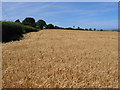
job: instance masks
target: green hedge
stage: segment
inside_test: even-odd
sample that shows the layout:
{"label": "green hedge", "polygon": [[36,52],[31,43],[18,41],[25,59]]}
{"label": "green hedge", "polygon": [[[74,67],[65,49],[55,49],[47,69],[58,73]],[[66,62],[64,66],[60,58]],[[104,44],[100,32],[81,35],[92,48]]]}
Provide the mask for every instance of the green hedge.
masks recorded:
{"label": "green hedge", "polygon": [[29,32],[33,32],[38,31],[37,29],[32,27],[23,25],[19,23],[12,22],[0,22],[1,23],[2,23],[2,42],[7,42],[12,41],[19,40],[24,36],[22,35]]}

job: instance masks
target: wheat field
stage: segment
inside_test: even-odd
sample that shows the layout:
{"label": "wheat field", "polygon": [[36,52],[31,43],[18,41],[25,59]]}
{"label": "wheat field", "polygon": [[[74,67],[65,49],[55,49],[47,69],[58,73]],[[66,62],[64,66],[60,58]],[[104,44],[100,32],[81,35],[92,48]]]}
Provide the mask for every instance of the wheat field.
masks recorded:
{"label": "wheat field", "polygon": [[84,31],[64,30],[44,30],[37,32],[33,32],[26,34],[24,39],[23,40],[6,43],[2,43],[2,73],[3,77],[2,80],[2,84],[4,88],[118,88],[118,34],[117,32],[99,31]]}

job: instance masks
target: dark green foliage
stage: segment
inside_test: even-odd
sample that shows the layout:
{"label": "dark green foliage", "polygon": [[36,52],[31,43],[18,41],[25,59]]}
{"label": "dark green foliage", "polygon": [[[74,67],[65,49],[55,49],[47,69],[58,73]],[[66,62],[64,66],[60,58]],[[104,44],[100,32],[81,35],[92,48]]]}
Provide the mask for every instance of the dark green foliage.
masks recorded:
{"label": "dark green foliage", "polygon": [[79,27],[76,29],[73,30],[85,30]]}
{"label": "dark green foliage", "polygon": [[35,19],[30,17],[25,18],[22,22],[22,24],[34,27],[36,26]]}
{"label": "dark green foliage", "polygon": [[11,41],[20,40],[23,36],[24,33],[33,32],[34,31],[38,31],[38,30],[32,27],[23,25],[18,23],[12,22],[0,22],[1,25],[2,23],[2,42],[7,42]]}
{"label": "dark green foliage", "polygon": [[75,26],[73,26],[73,29],[75,29]]}
{"label": "dark green foliage", "polygon": [[92,28],[89,28],[89,31],[92,31]]}
{"label": "dark green foliage", "polygon": [[15,41],[13,40],[18,40],[22,37],[24,36],[22,35],[23,33],[21,25],[17,23],[9,22],[2,22],[2,42],[7,42],[12,40]]}
{"label": "dark green foliage", "polygon": [[85,30],[88,31],[87,27]]}
{"label": "dark green foliage", "polygon": [[44,20],[39,20],[36,22],[36,26],[37,28],[42,30],[45,26],[46,27],[47,24],[46,23]]}
{"label": "dark green foliage", "polygon": [[94,31],[96,31],[96,28],[94,28]]}
{"label": "dark green foliage", "polygon": [[14,22],[20,23],[20,20],[18,19]]}
{"label": "dark green foliage", "polygon": [[54,29],[60,29],[60,27],[56,26],[55,25]]}
{"label": "dark green foliage", "polygon": [[103,29],[99,30],[102,31],[103,31]]}
{"label": "dark green foliage", "polygon": [[33,27],[27,26],[24,25],[23,28],[23,32],[26,33],[33,32],[37,32],[39,30]]}
{"label": "dark green foliage", "polygon": [[81,27],[76,28],[79,30],[80,28]]}
{"label": "dark green foliage", "polygon": [[49,23],[46,27],[46,29],[54,29],[54,25],[50,24]]}
{"label": "dark green foliage", "polygon": [[73,28],[69,27],[64,29],[70,30],[73,30]]}
{"label": "dark green foliage", "polygon": [[55,26],[54,25],[54,29],[65,29],[63,27]]}

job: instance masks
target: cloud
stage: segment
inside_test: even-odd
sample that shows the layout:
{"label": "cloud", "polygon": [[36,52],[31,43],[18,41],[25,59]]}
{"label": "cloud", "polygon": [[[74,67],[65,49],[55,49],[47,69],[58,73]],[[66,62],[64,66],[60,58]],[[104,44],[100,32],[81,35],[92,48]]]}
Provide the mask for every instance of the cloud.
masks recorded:
{"label": "cloud", "polygon": [[[69,26],[74,25],[72,24],[81,25],[83,27],[90,27],[91,25],[91,28],[96,26],[99,27],[107,27],[111,26],[115,27],[117,16],[117,3],[82,3],[66,3],[60,2],[62,3],[54,2],[55,3],[48,2],[50,3],[42,2],[37,3],[33,2],[32,3],[28,2],[16,2],[18,3],[14,2],[15,3],[8,2],[3,2],[3,19],[8,20],[15,21],[17,19],[23,20],[26,17],[31,17],[35,18],[36,22],[38,19],[42,19],[44,20],[48,23],[52,23],[52,24],[66,27]],[[113,20],[112,24],[111,21],[111,20]],[[97,26],[100,25],[102,26]],[[107,18],[108,16],[109,18]],[[105,22],[104,20],[105,18]],[[79,21],[80,19],[80,23]],[[109,20],[110,19],[110,22]]]}
{"label": "cloud", "polygon": [[4,2],[2,5],[2,9],[3,19],[7,17],[8,18],[11,20],[14,18],[18,18],[19,16],[20,19],[27,16],[32,16],[34,13],[39,14],[39,13],[42,14],[40,13],[45,11],[44,10],[52,6],[53,4],[54,6],[54,3],[48,4],[50,3],[33,3],[35,4],[28,2],[30,3],[26,2],[18,2],[20,3],[16,2]]}

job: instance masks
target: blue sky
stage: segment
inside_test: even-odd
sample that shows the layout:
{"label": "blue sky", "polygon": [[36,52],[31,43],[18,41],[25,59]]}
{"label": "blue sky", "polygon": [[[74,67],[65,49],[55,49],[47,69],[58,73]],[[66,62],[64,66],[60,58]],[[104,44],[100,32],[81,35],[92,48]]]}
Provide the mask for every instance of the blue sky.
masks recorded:
{"label": "blue sky", "polygon": [[106,29],[117,29],[118,27],[118,3],[116,2],[2,2],[2,20],[13,21],[17,20],[15,19],[20,19],[21,22],[25,17],[31,17],[35,18],[36,21],[40,19],[46,20],[47,24],[51,23],[55,25],[57,25],[63,27],[72,27],[73,25],[78,26],[84,28],[89,28]]}

